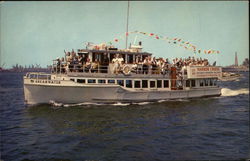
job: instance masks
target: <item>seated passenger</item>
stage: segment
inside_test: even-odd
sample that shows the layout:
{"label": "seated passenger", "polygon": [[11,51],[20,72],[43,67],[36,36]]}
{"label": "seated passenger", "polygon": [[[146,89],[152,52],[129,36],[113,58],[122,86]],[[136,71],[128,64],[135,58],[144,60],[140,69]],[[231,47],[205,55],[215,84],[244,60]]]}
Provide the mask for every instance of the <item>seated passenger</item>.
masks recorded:
{"label": "seated passenger", "polygon": [[91,63],[89,58],[88,57],[84,67],[85,72],[89,72],[91,68]]}
{"label": "seated passenger", "polygon": [[131,72],[138,74],[137,73],[138,65],[134,62],[132,66]]}
{"label": "seated passenger", "polygon": [[96,58],[95,61],[91,63],[91,72],[93,73],[94,72],[98,72],[98,62]]}

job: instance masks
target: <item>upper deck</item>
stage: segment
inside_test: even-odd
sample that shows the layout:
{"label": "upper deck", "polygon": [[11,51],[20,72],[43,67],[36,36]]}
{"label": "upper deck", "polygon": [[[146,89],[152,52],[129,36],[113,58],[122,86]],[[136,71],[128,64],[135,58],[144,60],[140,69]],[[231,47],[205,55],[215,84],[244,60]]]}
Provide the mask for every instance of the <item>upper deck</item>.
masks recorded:
{"label": "upper deck", "polygon": [[112,46],[100,45],[98,46],[86,47],[86,49],[78,49],[76,54],[72,49],[72,52],[65,52],[65,56],[61,59],[56,59],[53,64],[52,73],[59,74],[66,74],[69,76],[94,77],[117,77],[124,78],[128,77],[135,78],[168,78],[173,79],[208,78],[216,78],[220,77],[221,73],[221,67],[210,66],[206,59],[202,60],[202,59],[196,60],[193,58],[183,59],[175,59],[172,64],[168,59],[158,58],[152,57],[152,53],[146,52],[142,52],[141,42],[136,46],[132,46],[128,49],[122,49],[122,50],[115,48]]}

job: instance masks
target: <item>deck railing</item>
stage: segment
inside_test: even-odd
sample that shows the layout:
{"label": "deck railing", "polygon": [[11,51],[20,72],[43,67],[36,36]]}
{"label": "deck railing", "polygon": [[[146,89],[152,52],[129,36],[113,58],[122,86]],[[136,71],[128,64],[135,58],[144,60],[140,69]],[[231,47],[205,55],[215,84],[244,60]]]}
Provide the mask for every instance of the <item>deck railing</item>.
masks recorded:
{"label": "deck railing", "polygon": [[[146,66],[148,67],[146,68],[141,64],[137,64],[137,68],[133,67],[133,64],[125,64],[121,66],[115,67],[115,65],[111,63],[108,65],[101,65],[99,64],[94,67],[95,66],[89,66],[78,64],[71,64],[67,65],[65,64],[57,65],[53,65],[52,69],[52,73],[62,74],[71,73],[97,73],[116,74],[123,74],[127,75],[131,74],[135,75],[136,74],[163,75],[168,75],[171,73],[171,69],[172,65],[170,65],[166,68],[157,67],[153,67],[150,65]],[[177,68],[177,72],[180,73],[181,71],[181,69]],[[185,70],[183,74],[182,72],[182,75],[186,75],[186,74]],[[129,69],[126,71],[125,67]]]}

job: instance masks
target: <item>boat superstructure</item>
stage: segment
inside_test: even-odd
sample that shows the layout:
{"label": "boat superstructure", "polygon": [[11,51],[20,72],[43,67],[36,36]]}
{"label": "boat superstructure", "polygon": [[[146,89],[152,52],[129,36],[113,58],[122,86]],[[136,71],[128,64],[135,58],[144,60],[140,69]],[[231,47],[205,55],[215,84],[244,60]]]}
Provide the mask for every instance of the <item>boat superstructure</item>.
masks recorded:
{"label": "boat superstructure", "polygon": [[[54,61],[51,73],[27,73],[24,77],[24,90],[25,100],[27,104],[31,104],[48,103],[52,101],[63,103],[103,102],[125,102],[152,101],[170,99],[208,97],[221,95],[221,89],[217,84],[217,80],[222,75],[221,67],[205,65],[207,66],[187,65],[181,67],[171,63],[162,58],[156,60],[152,59],[152,53],[142,51],[141,41],[138,45],[131,45],[128,49],[120,50],[111,46],[107,46],[104,44],[88,47],[87,45],[86,49],[80,49],[75,52],[65,52],[65,57]],[[152,64],[153,60],[161,63],[159,64]]]}

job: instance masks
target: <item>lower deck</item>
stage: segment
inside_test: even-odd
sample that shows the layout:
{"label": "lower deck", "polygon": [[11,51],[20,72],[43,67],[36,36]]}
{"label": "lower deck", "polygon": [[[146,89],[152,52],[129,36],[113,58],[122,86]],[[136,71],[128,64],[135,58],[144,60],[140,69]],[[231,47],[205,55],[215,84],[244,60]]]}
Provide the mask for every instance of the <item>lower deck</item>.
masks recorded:
{"label": "lower deck", "polygon": [[152,101],[166,99],[193,98],[200,97],[220,96],[221,90],[216,83],[217,79],[190,79],[184,80],[184,79],[154,78],[147,79],[145,78],[116,78],[112,77],[108,78],[84,77],[77,77],[46,75],[48,76],[43,78],[37,77],[24,77],[24,87],[25,99],[28,104],[47,103],[54,101],[64,103],[72,103],[95,102],[110,102],[117,101],[121,102],[136,101]]}

